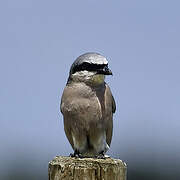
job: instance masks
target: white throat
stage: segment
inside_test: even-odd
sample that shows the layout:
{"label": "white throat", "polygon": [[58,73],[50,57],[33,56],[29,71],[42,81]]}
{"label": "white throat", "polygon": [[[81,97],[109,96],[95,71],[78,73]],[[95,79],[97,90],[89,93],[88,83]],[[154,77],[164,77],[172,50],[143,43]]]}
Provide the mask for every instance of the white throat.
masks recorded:
{"label": "white throat", "polygon": [[72,80],[75,82],[82,82],[89,83],[93,85],[96,85],[104,83],[105,77],[105,75],[101,74],[96,74],[96,72],[91,72],[84,70],[86,71],[80,71],[75,73],[70,76],[72,76]]}

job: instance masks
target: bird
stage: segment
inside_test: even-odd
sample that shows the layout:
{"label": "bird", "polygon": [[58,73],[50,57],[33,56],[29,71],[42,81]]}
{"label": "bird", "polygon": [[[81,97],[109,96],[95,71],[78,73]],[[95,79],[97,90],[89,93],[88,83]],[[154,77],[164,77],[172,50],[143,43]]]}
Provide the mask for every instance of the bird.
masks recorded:
{"label": "bird", "polygon": [[108,85],[105,81],[105,75],[112,75],[112,71],[108,68],[108,61],[105,57],[98,53],[94,52],[89,52],[79,56],[73,63],[71,66],[68,79],[61,98],[60,109],[63,116],[64,124],[64,130],[68,140],[72,147],[75,153],[69,155],[72,157],[77,157],[82,158],[86,157],[97,158],[104,158],[107,156],[105,154],[109,148],[111,143],[113,130],[113,115],[116,110],[116,104],[114,98]]}

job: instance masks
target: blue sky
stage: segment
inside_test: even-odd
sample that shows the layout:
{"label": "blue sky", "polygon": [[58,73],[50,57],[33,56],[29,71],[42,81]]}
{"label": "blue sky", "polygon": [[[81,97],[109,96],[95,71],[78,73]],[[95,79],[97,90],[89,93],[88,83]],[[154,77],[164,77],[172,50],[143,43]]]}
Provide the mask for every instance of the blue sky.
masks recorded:
{"label": "blue sky", "polygon": [[9,165],[14,157],[28,156],[39,159],[38,164],[42,167],[40,162],[50,161],[55,155],[68,155],[72,150],[64,134],[62,116],[59,111],[60,98],[68,76],[70,66],[75,59],[83,53],[92,51],[100,53],[108,58],[110,67],[113,72],[113,76],[106,79],[114,95],[117,105],[117,111],[114,118],[114,131],[112,144],[109,154],[127,161],[130,156],[136,160],[140,158],[146,160],[155,157],[157,164],[161,161],[161,158],[173,155],[169,160],[170,162],[179,158],[180,147],[179,143],[180,113],[180,40],[180,20],[179,1],[142,1],[138,0],[132,1],[99,1],[91,0],[63,1],[31,0],[27,1],[19,0],[1,0],[0,5],[0,118],[0,140],[1,144],[0,153],[1,162],[6,159],[5,167],[0,165],[0,169],[8,169]]}

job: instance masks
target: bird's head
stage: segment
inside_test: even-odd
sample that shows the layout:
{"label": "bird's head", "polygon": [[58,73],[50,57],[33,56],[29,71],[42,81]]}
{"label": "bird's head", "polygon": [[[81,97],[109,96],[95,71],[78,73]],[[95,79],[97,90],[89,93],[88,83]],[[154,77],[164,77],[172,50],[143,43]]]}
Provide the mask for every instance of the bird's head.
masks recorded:
{"label": "bird's head", "polygon": [[105,75],[112,75],[112,73],[110,69],[108,67],[108,63],[107,59],[103,56],[97,53],[85,53],[77,58],[72,65],[70,69],[68,82],[69,81],[75,81],[89,83],[93,85],[96,85],[104,83]]}

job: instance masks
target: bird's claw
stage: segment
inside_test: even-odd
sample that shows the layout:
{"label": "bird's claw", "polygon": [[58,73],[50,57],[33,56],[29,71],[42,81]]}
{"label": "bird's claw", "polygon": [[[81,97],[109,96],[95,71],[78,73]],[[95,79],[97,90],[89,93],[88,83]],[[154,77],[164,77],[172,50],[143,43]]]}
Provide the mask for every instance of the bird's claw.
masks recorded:
{"label": "bird's claw", "polygon": [[75,150],[74,153],[70,153],[70,155],[68,156],[78,158],[83,158],[83,157],[79,152]]}
{"label": "bird's claw", "polygon": [[104,153],[105,152],[101,152],[95,157],[98,159],[105,159],[106,157]]}

